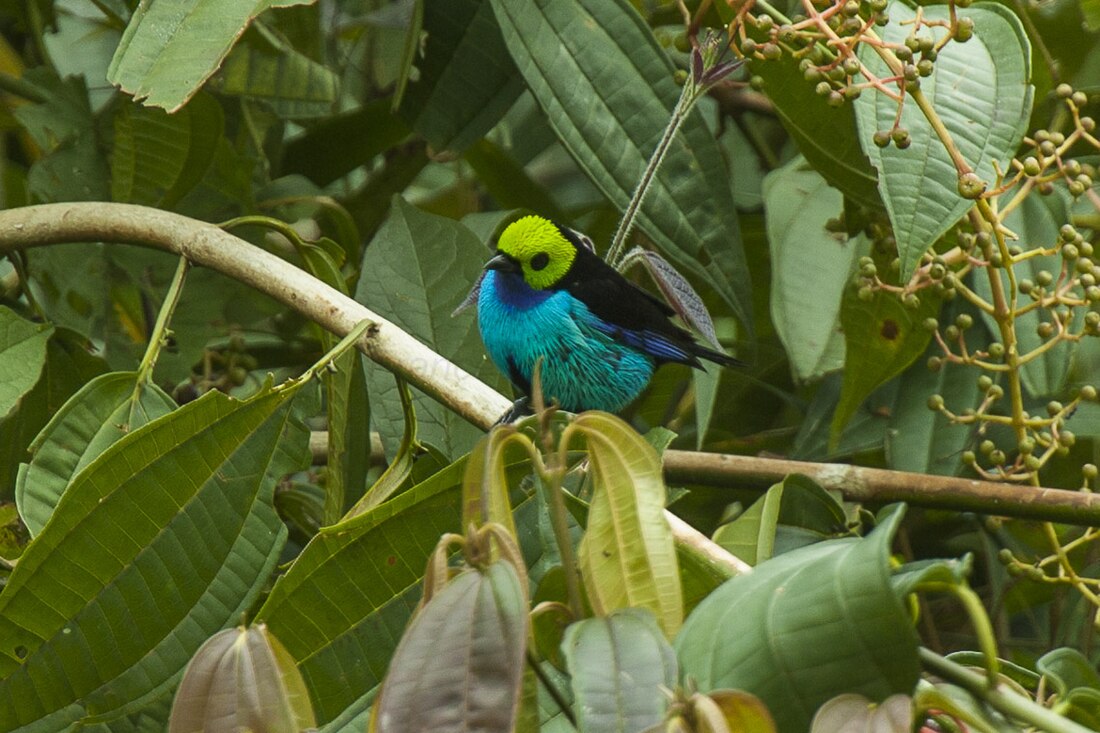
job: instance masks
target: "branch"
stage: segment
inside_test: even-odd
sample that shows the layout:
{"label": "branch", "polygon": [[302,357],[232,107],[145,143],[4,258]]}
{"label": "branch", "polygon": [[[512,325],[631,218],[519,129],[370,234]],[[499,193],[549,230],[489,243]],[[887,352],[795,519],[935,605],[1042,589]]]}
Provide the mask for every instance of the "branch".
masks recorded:
{"label": "branch", "polygon": [[902,501],[920,506],[1093,526],[1100,525],[1100,494],[1010,484],[997,482],[860,467],[846,464],[814,463],[747,456],[668,450],[664,453],[665,477],[670,483],[718,486],[771,485],[794,473],[806,475],[826,489],[839,491],[846,500],[884,503]]}
{"label": "branch", "polygon": [[153,208],[119,203],[84,202],[40,205],[0,211],[0,253],[50,244],[106,241],[136,244],[156,248],[183,256],[193,264],[210,268],[259,290],[342,337],[364,319],[373,323],[357,346],[367,357],[396,373],[473,424],[487,429],[512,405],[508,399],[435,352],[392,323],[286,261],[220,229],[215,225]]}
{"label": "branch", "polygon": [[[15,250],[60,243],[107,241],[137,244],[172,252],[256,288],[342,337],[362,319],[373,323],[358,345],[366,356],[401,376],[473,424],[488,429],[510,406],[509,400],[457,366],[442,357],[393,324],[291,264],[210,224],[156,209],[125,204],[95,202],[51,204],[0,211],[0,256]],[[665,452],[665,476],[670,482],[724,486],[769,485],[792,473],[802,473],[853,501],[907,501],[916,505],[1100,526],[1100,495],[832,464],[823,464],[729,455],[669,451]],[[689,539],[677,531],[680,542]]]}

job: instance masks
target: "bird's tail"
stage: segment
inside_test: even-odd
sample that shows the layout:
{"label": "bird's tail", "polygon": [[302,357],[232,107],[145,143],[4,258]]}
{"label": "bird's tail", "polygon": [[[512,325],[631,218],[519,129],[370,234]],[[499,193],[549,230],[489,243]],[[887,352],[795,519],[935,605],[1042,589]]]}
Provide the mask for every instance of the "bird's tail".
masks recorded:
{"label": "bird's tail", "polygon": [[[692,354],[696,357],[704,359],[726,367],[741,367],[748,366],[746,362],[721,352],[707,348],[696,343],[692,350]],[[694,366],[701,367],[701,365],[697,364]]]}

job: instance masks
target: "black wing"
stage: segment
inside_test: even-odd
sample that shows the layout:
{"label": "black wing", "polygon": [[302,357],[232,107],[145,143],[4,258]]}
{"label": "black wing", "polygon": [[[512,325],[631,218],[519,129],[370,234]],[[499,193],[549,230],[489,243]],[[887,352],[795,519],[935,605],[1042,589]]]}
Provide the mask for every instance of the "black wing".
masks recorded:
{"label": "black wing", "polygon": [[711,351],[697,344],[691,333],[673,323],[670,318],[675,312],[670,306],[626,279],[597,255],[578,245],[576,258],[569,272],[559,286],[584,303],[599,322],[596,327],[621,342],[644,351],[660,362],[669,361],[700,367],[699,356],[724,363],[735,361],[723,354]]}

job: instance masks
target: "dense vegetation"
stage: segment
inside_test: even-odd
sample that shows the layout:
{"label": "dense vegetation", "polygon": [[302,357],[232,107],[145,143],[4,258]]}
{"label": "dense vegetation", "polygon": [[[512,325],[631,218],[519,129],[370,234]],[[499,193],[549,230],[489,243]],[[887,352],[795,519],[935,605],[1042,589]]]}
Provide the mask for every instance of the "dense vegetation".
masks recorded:
{"label": "dense vegetation", "polygon": [[[385,731],[1079,731],[1100,729],[1100,528],[1095,488],[1100,440],[1100,273],[1093,255],[1099,221],[1100,2],[1059,0],[911,5],[901,0],[445,0],[155,0],[30,0],[0,14],[0,731],[380,730]],[[467,296],[504,225],[532,211],[588,234],[609,263],[666,298],[701,337],[747,361],[745,369],[662,367],[643,396],[620,416],[539,409],[534,417],[486,432],[510,405],[511,388],[486,359]]]}

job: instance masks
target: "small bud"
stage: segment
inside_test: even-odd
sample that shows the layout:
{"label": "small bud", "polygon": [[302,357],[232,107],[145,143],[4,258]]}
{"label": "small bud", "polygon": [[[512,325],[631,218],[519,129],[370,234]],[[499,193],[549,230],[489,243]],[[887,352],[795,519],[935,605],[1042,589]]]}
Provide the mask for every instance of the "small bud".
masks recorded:
{"label": "small bud", "polygon": [[1004,392],[1003,388],[999,385],[994,384],[987,390],[986,394],[991,400],[996,401],[1004,397]]}
{"label": "small bud", "polygon": [[1080,391],[1080,396],[1082,400],[1089,401],[1095,401],[1097,398],[1098,392],[1095,386],[1091,385],[1084,385]]}
{"label": "small bud", "polygon": [[1061,83],[1056,87],[1055,92],[1057,96],[1064,99],[1068,98],[1072,95],[1074,90],[1069,84],[1065,83]]}
{"label": "small bud", "polygon": [[933,394],[928,398],[927,403],[928,408],[933,411],[941,411],[944,407],[944,398],[938,394]]}
{"label": "small bud", "polygon": [[938,372],[942,369],[943,363],[943,359],[940,357],[933,356],[928,359],[926,364],[929,371],[934,372],[932,373]]}
{"label": "small bud", "polygon": [[999,466],[1003,465],[1006,461],[1006,455],[1003,450],[998,449],[992,451],[989,456],[989,459],[994,465]]}
{"label": "small bud", "polygon": [[1087,463],[1082,466],[1082,473],[1084,478],[1089,479],[1096,479],[1099,474],[1100,476],[1100,470],[1095,464]]}
{"label": "small bud", "polygon": [[1028,156],[1023,163],[1023,169],[1025,173],[1030,176],[1038,176],[1041,172],[1041,167],[1038,159],[1033,156]]}
{"label": "small bud", "polygon": [[[974,33],[974,22],[971,17],[958,18],[954,39],[960,43],[964,43],[972,38]],[[957,0],[955,4],[961,7],[965,7]]]}
{"label": "small bud", "polygon": [[992,342],[987,349],[990,356],[995,359],[1003,358],[1005,349],[1004,345],[999,342]]}
{"label": "small bud", "polygon": [[936,331],[939,325],[937,319],[933,317],[925,318],[922,324],[927,331],[932,332]]}
{"label": "small bud", "polygon": [[987,375],[984,374],[979,377],[977,381],[977,385],[980,390],[984,392],[990,388],[993,384],[992,379]]}
{"label": "small bud", "polygon": [[1036,329],[1036,332],[1039,337],[1043,339],[1048,339],[1054,335],[1055,329],[1054,324],[1047,322],[1041,322]]}
{"label": "small bud", "polygon": [[1068,447],[1074,446],[1076,442],[1076,437],[1074,433],[1068,430],[1062,430],[1059,437],[1062,445]]}
{"label": "small bud", "polygon": [[1058,401],[1051,401],[1047,404],[1046,408],[1048,415],[1053,417],[1059,413],[1064,409],[1064,405]]}
{"label": "small bud", "polygon": [[987,455],[991,453],[996,447],[992,440],[987,439],[982,441],[979,445],[979,450],[983,455]]}

